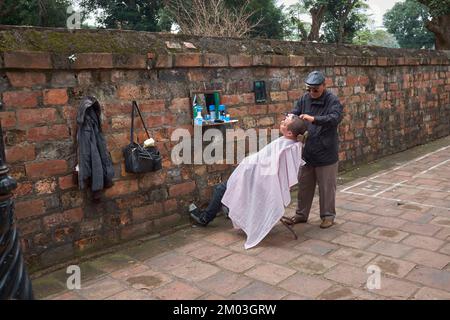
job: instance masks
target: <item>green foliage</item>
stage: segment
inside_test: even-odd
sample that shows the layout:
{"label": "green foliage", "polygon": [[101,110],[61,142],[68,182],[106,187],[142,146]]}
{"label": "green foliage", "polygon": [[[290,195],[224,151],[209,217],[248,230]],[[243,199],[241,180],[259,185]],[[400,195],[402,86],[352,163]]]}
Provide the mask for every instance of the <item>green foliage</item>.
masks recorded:
{"label": "green foliage", "polygon": [[357,31],[353,40],[353,44],[358,45],[369,45],[385,47],[394,48],[399,48],[399,44],[393,35],[388,32],[384,30],[379,29],[374,31],[367,29]]}
{"label": "green foliage", "polygon": [[430,13],[432,17],[437,17],[446,15],[450,14],[450,0],[419,0],[419,2],[428,7]]}
{"label": "green foliage", "polygon": [[297,3],[292,5],[287,8],[286,17],[285,35],[285,39],[290,40],[307,40],[308,34],[311,28],[311,24],[301,20],[301,15],[308,13],[306,9],[301,3]]}
{"label": "green foliage", "polygon": [[67,0],[5,0],[0,2],[0,24],[11,25],[24,25],[46,27],[65,27],[67,19],[67,8],[71,5],[71,1]]}
{"label": "green foliage", "polygon": [[[283,13],[282,8],[276,5],[276,0],[250,0],[247,10],[254,13],[250,19],[250,23],[254,24],[259,21],[259,23],[251,33],[251,37],[279,39],[283,39],[284,33],[284,28],[287,22]],[[227,7],[232,8],[241,7],[246,4],[246,0],[225,0]]]}
{"label": "green foliage", "polygon": [[344,0],[330,0],[327,5],[327,12],[325,16],[324,27],[324,31],[325,41],[331,43],[336,43],[339,41],[340,29],[340,24],[343,23],[343,43],[351,43],[357,31],[362,29],[367,25],[368,18],[365,12],[368,6],[362,1],[357,1],[345,19],[345,12],[348,1]]}
{"label": "green foliage", "polygon": [[429,32],[425,27],[425,23],[431,18],[427,8],[423,5],[414,0],[407,0],[404,2],[395,4],[393,8],[386,13],[383,18],[384,24],[388,31],[394,35],[402,48],[432,48],[435,42],[433,33]]}
{"label": "green foliage", "polygon": [[97,10],[101,10],[102,14],[97,16],[97,22],[106,27],[107,28],[116,28],[141,31],[169,31],[172,23],[163,10],[163,0],[82,0],[81,5],[86,11],[91,12]]}

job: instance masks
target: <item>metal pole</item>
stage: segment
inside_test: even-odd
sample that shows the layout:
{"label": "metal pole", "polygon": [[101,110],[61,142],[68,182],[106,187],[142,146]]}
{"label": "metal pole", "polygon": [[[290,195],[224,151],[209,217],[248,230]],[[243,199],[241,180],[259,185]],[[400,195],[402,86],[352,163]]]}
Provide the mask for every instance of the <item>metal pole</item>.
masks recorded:
{"label": "metal pole", "polygon": [[0,299],[17,300],[29,300],[34,299],[30,280],[25,266],[20,244],[19,237],[14,218],[14,201],[12,197],[12,192],[17,186],[16,180],[8,175],[9,170],[5,163],[5,150],[2,127],[0,122]]}

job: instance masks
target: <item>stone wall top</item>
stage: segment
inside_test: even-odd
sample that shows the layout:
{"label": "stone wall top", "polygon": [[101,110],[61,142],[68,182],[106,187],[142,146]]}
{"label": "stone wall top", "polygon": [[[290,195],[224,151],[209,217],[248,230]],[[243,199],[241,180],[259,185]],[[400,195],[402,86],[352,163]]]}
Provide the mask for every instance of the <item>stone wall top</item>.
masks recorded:
{"label": "stone wall top", "polygon": [[[298,42],[263,39],[249,39],[202,37],[164,33],[157,33],[115,30],[79,30],[71,31],[60,28],[47,28],[4,26],[0,25],[0,53],[23,51],[40,52],[45,52],[57,55],[88,53],[110,53],[116,56],[105,55],[98,57],[98,68],[120,67],[121,61],[123,65],[128,65],[129,60],[122,57],[141,57],[145,55],[149,59],[153,59],[158,56],[170,56],[169,62],[160,61],[159,67],[196,67],[221,66],[242,67],[259,65],[283,67],[295,66],[334,65],[377,65],[384,66],[389,65],[450,64],[450,51],[395,49],[371,46],[360,46],[327,44],[308,42]],[[46,57],[41,57],[41,67],[48,68],[58,67],[58,63],[49,64]],[[145,67],[142,62],[134,60],[135,67]]]}

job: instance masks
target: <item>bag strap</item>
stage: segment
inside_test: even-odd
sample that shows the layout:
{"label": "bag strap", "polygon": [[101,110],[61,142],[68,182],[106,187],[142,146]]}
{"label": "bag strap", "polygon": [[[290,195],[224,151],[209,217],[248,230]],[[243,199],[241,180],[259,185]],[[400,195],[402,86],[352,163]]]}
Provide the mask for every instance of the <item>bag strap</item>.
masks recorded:
{"label": "bag strap", "polygon": [[133,101],[132,104],[132,109],[131,118],[132,116],[131,123],[131,129],[130,140],[132,144],[134,141],[134,123],[135,113],[135,109],[137,110],[141,120],[146,133],[149,139],[150,139],[150,137],[149,133],[145,124],[145,122],[138,105],[136,101]]}

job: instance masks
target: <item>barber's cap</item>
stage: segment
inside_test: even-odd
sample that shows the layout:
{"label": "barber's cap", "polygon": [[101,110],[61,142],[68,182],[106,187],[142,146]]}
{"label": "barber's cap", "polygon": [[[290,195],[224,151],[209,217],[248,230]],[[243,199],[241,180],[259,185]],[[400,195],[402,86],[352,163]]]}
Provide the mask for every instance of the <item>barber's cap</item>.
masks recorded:
{"label": "barber's cap", "polygon": [[325,81],[325,77],[322,72],[318,71],[314,71],[310,73],[305,80],[305,83],[308,85],[313,86],[317,86],[323,84]]}

